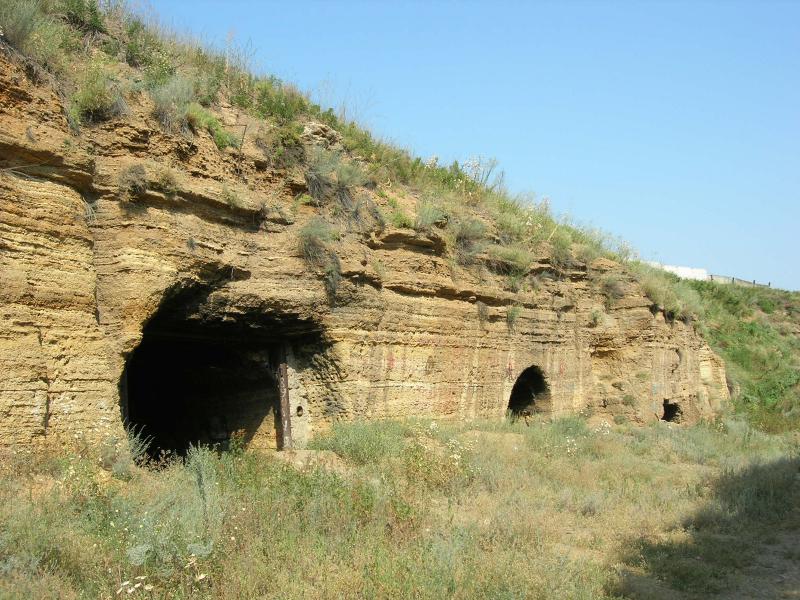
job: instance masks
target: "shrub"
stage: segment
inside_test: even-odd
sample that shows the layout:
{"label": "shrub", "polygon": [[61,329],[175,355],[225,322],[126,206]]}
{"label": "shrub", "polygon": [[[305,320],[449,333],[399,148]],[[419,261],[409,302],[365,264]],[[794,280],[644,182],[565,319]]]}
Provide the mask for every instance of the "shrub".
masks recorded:
{"label": "shrub", "polygon": [[159,62],[158,56],[164,54],[163,44],[157,33],[146,26],[144,22],[139,19],[134,17],[126,24],[125,31],[127,40],[125,44],[125,59],[128,64],[134,67],[146,68],[152,64]]}
{"label": "shrub", "polygon": [[319,217],[316,217],[310,221],[300,230],[298,238],[300,250],[305,260],[311,264],[318,266],[324,264],[327,256],[328,244],[336,239],[336,233],[326,221]]}
{"label": "shrub", "polygon": [[675,275],[640,262],[630,263],[630,269],[636,274],[645,295],[670,317],[689,318],[703,315],[703,308],[701,299],[697,292],[687,283],[682,281]]}
{"label": "shrub", "polygon": [[254,141],[257,147],[261,149],[275,167],[286,168],[294,164],[301,162],[304,157],[304,149],[300,139],[301,127],[298,123],[287,123],[267,130],[262,128],[256,133]]}
{"label": "shrub", "polygon": [[353,205],[353,197],[351,192],[351,188],[361,186],[367,182],[367,178],[360,166],[354,162],[347,162],[340,160],[336,166],[334,172],[336,179],[335,189],[337,198],[340,204],[351,217],[359,218],[359,207]]}
{"label": "shrub", "polygon": [[41,12],[39,2],[27,0],[8,0],[0,4],[0,29],[2,36],[8,43],[22,52],[26,52],[26,45],[33,33],[40,24],[44,17]]}
{"label": "shrub", "polygon": [[129,200],[142,195],[147,191],[147,180],[145,167],[141,164],[136,164],[123,168],[118,177],[118,188],[121,199],[125,200]]}
{"label": "shrub", "polygon": [[155,183],[157,188],[169,197],[175,196],[180,190],[180,185],[177,177],[174,171],[169,168],[163,168],[158,172]]}
{"label": "shrub", "polygon": [[255,84],[255,113],[262,118],[272,117],[284,124],[294,120],[301,114],[307,111],[308,102],[304,96],[293,87],[283,85],[277,78],[271,77]]}
{"label": "shrub", "polygon": [[624,296],[625,292],[624,283],[617,274],[607,274],[602,279],[600,283],[601,291],[605,297],[606,303],[606,307],[608,308]]}
{"label": "shrub", "polygon": [[408,432],[407,427],[400,423],[389,421],[383,422],[335,422],[328,433],[313,440],[311,444],[312,448],[332,451],[344,458],[360,465],[373,464],[400,454],[405,444],[405,438]]}
{"label": "shrub", "polygon": [[237,192],[225,184],[223,184],[221,195],[222,200],[230,206],[233,207],[241,207],[242,201],[240,197]]}
{"label": "shrub", "polygon": [[106,30],[102,13],[97,0],[61,0],[62,9],[66,18],[71,24],[80,29],[87,32],[105,32]]}
{"label": "shrub", "polygon": [[168,132],[184,128],[187,123],[187,107],[193,100],[195,95],[193,83],[185,77],[175,76],[163,84],[155,87],[151,90],[150,94],[154,104],[154,115]]}
{"label": "shrub", "polygon": [[189,126],[196,132],[202,129],[207,130],[211,135],[217,147],[221,150],[231,146],[238,146],[239,142],[233,134],[224,129],[218,119],[196,102],[192,102],[187,106],[186,113],[186,119]]}
{"label": "shrub", "polygon": [[534,258],[528,250],[521,246],[515,245],[511,246],[492,245],[487,248],[489,256],[489,265],[497,272],[522,278],[526,276],[529,271]]}
{"label": "shrub", "polygon": [[410,216],[404,211],[399,207],[393,210],[392,217],[392,223],[394,227],[401,228],[412,229],[414,225],[414,222]]}
{"label": "shrub", "polygon": [[429,232],[434,225],[442,223],[446,218],[446,212],[440,207],[430,201],[425,200],[418,202],[416,217],[414,223],[414,229],[420,232]]}
{"label": "shrub", "polygon": [[328,199],[333,194],[344,209],[350,213],[354,210],[351,188],[363,185],[367,182],[367,178],[359,164],[355,162],[345,160],[340,152],[330,151],[316,146],[310,154],[308,169],[306,173],[306,182],[310,193],[320,204]]}
{"label": "shrub", "polygon": [[563,270],[569,267],[572,262],[572,254],[571,249],[572,241],[572,237],[569,231],[565,228],[558,225],[551,235],[550,239],[551,255],[551,263],[553,267],[559,270]]}
{"label": "shrub", "polygon": [[463,216],[448,222],[448,226],[449,232],[453,240],[456,259],[458,263],[464,265],[471,264],[475,255],[482,247],[482,242],[486,233],[486,225],[481,221],[475,218]]}
{"label": "shrub", "polygon": [[126,105],[119,88],[110,75],[100,65],[94,64],[89,67],[72,99],[73,107],[81,122],[87,121],[91,122],[104,121],[120,115],[126,111]]}
{"label": "shrub", "polygon": [[311,151],[308,158],[308,166],[305,176],[306,182],[310,195],[320,204],[326,201],[330,195],[333,186],[332,181],[332,174],[339,164],[340,158],[338,153],[332,152],[320,147],[316,146]]}
{"label": "shrub", "polygon": [[574,252],[575,258],[583,264],[588,265],[591,263],[601,255],[601,248],[592,244],[582,243],[576,246]]}
{"label": "shrub", "polygon": [[517,320],[522,311],[522,306],[515,305],[507,308],[506,320],[509,331],[513,332],[515,329]]}

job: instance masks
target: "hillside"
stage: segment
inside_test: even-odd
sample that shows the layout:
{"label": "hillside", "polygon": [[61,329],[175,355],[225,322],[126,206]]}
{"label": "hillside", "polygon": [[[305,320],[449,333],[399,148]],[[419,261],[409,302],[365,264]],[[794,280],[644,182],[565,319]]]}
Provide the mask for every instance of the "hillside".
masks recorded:
{"label": "hillside", "polygon": [[[40,2],[13,0],[0,7],[0,21],[7,52],[41,86],[54,88],[60,100],[60,109],[71,132],[59,150],[38,151],[32,124],[25,126],[26,144],[6,144],[5,169],[10,175],[49,176],[47,161],[69,162],[68,154],[91,162],[93,153],[109,157],[124,147],[141,155],[142,161],[116,161],[105,182],[79,190],[93,219],[101,196],[114,194],[131,205],[203,203],[203,191],[186,188],[206,180],[217,186],[206,203],[230,207],[231,217],[290,225],[299,219],[306,224],[292,233],[309,269],[320,276],[333,303],[341,280],[356,277],[392,287],[384,258],[372,256],[366,270],[347,264],[348,241],[368,233],[392,230],[380,243],[429,249],[441,257],[454,282],[470,280],[502,290],[501,294],[454,288],[449,294],[469,294],[482,321],[494,311],[513,328],[526,307],[535,307],[554,281],[582,277],[600,300],[589,311],[590,324],[602,325],[628,292],[626,281],[638,281],[645,296],[667,321],[678,319],[691,323],[731,365],[728,387],[737,393],[737,406],[766,428],[794,427],[798,377],[793,295],[770,291],[745,291],[690,284],[631,260],[630,250],[601,232],[580,229],[551,216],[548,205],[508,194],[493,161],[474,160],[442,166],[375,139],[368,131],[311,102],[295,88],[272,77],[255,77],[236,49],[217,52],[170,34],[116,6],[102,9],[91,0]],[[600,256],[623,266],[618,270],[591,266]],[[763,302],[779,307],[779,311],[752,313],[751,305]],[[97,167],[76,163],[78,179]],[[114,128],[122,122],[136,123],[137,133]],[[186,158],[200,148],[203,164]],[[397,283],[396,289],[406,291],[408,283]],[[153,139],[144,146],[136,136]]]}
{"label": "hillside", "polygon": [[195,442],[228,444],[240,434],[252,448],[303,446],[336,421],[424,416],[462,420],[539,413],[554,416],[582,412],[601,419],[647,423],[662,419],[690,424],[714,416],[728,399],[723,364],[697,332],[698,294],[604,246],[604,238],[554,219],[546,206],[510,196],[492,175],[493,163],[427,164],[312,103],[290,86],[268,77],[255,77],[237,64],[235,53],[217,54],[160,33],[134,15],[77,1],[49,3],[16,2],[2,14],[3,46],[0,216],[6,233],[2,264],[8,284],[1,290],[5,316],[0,354],[13,385],[0,393],[4,443],[29,444],[52,436],[122,437],[123,426],[143,428],[155,438],[154,450],[183,453]]}
{"label": "hillside", "polygon": [[772,289],[722,285],[709,282],[692,282],[692,287],[699,293],[703,311],[700,331],[718,353],[724,358],[736,408],[742,411],[760,428],[772,431],[800,429],[800,293]]}
{"label": "hillside", "polygon": [[492,161],[474,160],[443,166],[387,144],[275,78],[253,75],[235,48],[217,51],[178,37],[113,2],[90,0],[0,0],[0,598],[510,598],[563,599],[792,598],[800,587],[800,438],[800,294],[685,281],[636,261],[624,245],[553,216],[547,204],[508,193]]}

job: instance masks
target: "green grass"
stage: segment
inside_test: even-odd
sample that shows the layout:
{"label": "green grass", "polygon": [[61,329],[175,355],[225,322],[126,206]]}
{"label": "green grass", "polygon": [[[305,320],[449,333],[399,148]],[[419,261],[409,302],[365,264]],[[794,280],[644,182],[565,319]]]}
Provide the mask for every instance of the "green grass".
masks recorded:
{"label": "green grass", "polygon": [[186,107],[185,117],[188,124],[195,132],[202,130],[207,130],[211,135],[218,149],[222,150],[228,147],[238,147],[240,140],[233,134],[225,129],[214,115],[197,103],[193,102]]}
{"label": "green grass", "polygon": [[800,429],[800,341],[795,333],[800,325],[800,294],[764,288],[754,288],[705,282],[691,282],[690,286],[698,296],[704,309],[700,330],[717,352],[725,359],[729,378],[739,391],[734,398],[737,407],[763,428],[771,430]]}
{"label": "green grass", "polygon": [[91,64],[81,80],[77,89],[72,98],[72,107],[81,123],[87,123],[104,121],[123,114],[126,110],[126,104],[118,84],[102,64]]}
{"label": "green grass", "polygon": [[195,94],[193,82],[185,77],[176,76],[153,88],[150,92],[154,107],[152,112],[167,131],[179,131],[187,125],[187,110],[189,105],[195,98]]}
{"label": "green grass", "polygon": [[733,592],[746,575],[753,584],[774,585],[773,576],[743,571],[774,536],[798,531],[800,488],[796,441],[755,431],[743,422],[726,420],[698,427],[592,427],[576,416],[547,423],[480,422],[460,424],[425,421],[342,423],[315,439],[314,447],[334,452],[342,463],[334,472],[314,467],[299,472],[274,456],[238,450],[219,454],[203,448],[191,451],[184,462],[171,462],[151,471],[133,466],[118,444],[98,457],[90,449],[8,453],[0,463],[0,596],[48,598],[113,597],[139,585],[130,597],[211,598],[279,598],[330,597],[378,598],[648,598],[656,595],[640,591],[642,582],[677,595]]}

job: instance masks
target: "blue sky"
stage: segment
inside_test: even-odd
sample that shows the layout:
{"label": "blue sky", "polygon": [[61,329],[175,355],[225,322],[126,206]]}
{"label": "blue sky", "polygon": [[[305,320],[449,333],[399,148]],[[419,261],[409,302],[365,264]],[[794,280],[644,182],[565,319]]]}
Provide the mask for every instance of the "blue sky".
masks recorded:
{"label": "blue sky", "polygon": [[287,2],[172,0],[152,4],[164,23],[221,45],[232,32],[240,43],[251,43],[257,68],[295,83],[332,106],[347,105],[350,113],[376,133],[425,157],[436,155],[447,161],[477,156],[498,158],[513,191],[534,191],[539,198],[548,197],[554,210],[627,239],[646,258],[762,281],[790,289],[800,289],[800,2],[560,2],[556,3],[388,2]]}

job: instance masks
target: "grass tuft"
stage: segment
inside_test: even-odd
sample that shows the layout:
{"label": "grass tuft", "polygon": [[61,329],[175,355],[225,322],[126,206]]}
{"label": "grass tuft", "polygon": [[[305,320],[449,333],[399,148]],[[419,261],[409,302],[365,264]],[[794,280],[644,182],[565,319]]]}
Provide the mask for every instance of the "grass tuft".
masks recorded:
{"label": "grass tuft", "polygon": [[81,123],[105,121],[123,114],[127,109],[125,101],[118,85],[104,67],[98,64],[92,64],[82,79],[78,88],[72,98],[72,106]]}
{"label": "grass tuft", "polygon": [[225,130],[217,118],[199,104],[194,101],[187,106],[185,115],[186,121],[193,131],[207,130],[211,135],[218,149],[222,150],[228,147],[238,147],[240,142],[235,135]]}

